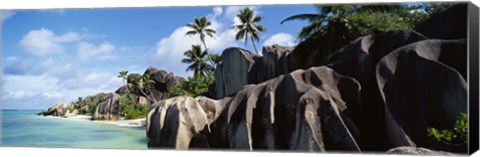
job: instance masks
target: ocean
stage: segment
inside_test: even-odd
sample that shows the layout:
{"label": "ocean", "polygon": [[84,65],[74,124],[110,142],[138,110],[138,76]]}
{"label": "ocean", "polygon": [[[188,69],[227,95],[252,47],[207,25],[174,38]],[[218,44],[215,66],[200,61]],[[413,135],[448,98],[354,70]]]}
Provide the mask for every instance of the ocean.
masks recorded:
{"label": "ocean", "polygon": [[35,115],[40,110],[1,110],[0,116],[1,124],[0,146],[5,147],[32,147],[55,148],[94,148],[117,149],[147,149],[147,145],[145,128],[126,127],[122,127],[110,124],[94,123],[87,121],[75,120],[56,117],[48,117]]}

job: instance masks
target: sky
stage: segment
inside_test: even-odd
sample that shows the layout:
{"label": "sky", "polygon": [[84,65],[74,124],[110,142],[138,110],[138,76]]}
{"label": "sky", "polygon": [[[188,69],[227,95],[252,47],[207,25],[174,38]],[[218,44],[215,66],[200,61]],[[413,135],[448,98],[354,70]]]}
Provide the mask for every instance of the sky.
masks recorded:
{"label": "sky", "polygon": [[213,24],[209,27],[216,30],[215,38],[207,38],[206,43],[211,52],[220,54],[227,47],[240,47],[255,52],[249,40],[246,46],[243,40],[235,40],[235,30],[229,29],[232,25],[239,23],[236,14],[245,7],[249,7],[253,9],[256,15],[264,17],[259,23],[267,28],[267,32],[262,32],[260,41],[256,43],[261,52],[261,46],[276,44],[287,46],[293,46],[297,44],[296,36],[302,27],[308,23],[301,21],[293,21],[280,24],[282,20],[292,15],[303,13],[315,13],[315,8],[310,5],[264,5],[260,6],[221,6],[199,7],[162,7],[128,8],[63,9],[45,10],[4,10],[0,12],[1,20],[1,109],[45,109],[57,103],[75,101],[79,97],[83,97],[101,92],[113,92],[122,85],[122,79],[117,77],[119,71],[126,70],[130,73],[142,73],[149,67],[153,67],[167,71],[183,77],[191,76],[194,72],[185,70],[188,65],[180,62],[184,52],[191,48],[192,44],[200,44],[199,36],[184,36],[189,29],[184,25],[193,22],[193,18],[205,16]]}

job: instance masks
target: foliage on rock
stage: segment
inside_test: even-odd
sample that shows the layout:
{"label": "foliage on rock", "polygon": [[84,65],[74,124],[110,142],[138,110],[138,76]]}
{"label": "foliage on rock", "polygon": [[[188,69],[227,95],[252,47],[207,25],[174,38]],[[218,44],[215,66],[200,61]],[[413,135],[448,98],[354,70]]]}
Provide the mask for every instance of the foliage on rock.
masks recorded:
{"label": "foliage on rock", "polygon": [[144,104],[134,105],[134,101],[131,99],[125,96],[121,96],[120,99],[120,107],[121,113],[123,113],[124,118],[127,119],[145,118],[147,116],[149,108],[148,109],[148,105]]}
{"label": "foliage on rock", "polygon": [[438,141],[449,144],[466,144],[468,140],[468,115],[465,113],[460,113],[459,119],[457,119],[453,128],[453,130],[449,129],[445,129],[441,130],[436,128],[430,127],[427,131],[429,136],[434,138]]}
{"label": "foliage on rock", "polygon": [[214,83],[214,79],[213,72],[209,72],[206,76],[200,75],[195,75],[191,77],[188,77],[186,81],[182,81],[182,82],[172,87],[168,94],[168,98],[170,98],[178,96],[190,96],[195,97],[200,95],[206,92],[208,92],[208,88],[210,84]]}

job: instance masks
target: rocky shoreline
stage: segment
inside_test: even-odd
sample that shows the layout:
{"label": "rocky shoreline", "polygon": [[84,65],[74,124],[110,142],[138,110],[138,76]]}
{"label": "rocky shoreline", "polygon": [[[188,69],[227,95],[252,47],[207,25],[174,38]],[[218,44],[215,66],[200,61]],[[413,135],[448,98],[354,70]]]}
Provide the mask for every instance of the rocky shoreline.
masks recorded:
{"label": "rocky shoreline", "polygon": [[[395,30],[372,36],[360,37],[322,60],[315,60],[321,53],[317,43],[313,41],[301,43],[295,47],[287,47],[276,45],[263,47],[262,56],[240,48],[229,48],[223,51],[221,57],[222,61],[215,70],[215,81],[207,93],[199,97],[181,96],[170,98],[166,96],[169,90],[184,79],[162,70],[148,68],[142,76],[149,75],[154,82],[154,89],[145,94],[138,92],[133,96],[135,101],[147,104],[149,111],[145,121],[148,148],[173,148],[177,149],[208,148],[247,150],[286,150],[326,152],[337,151],[360,152],[364,151],[383,152],[399,154],[453,155],[449,152],[466,153],[468,144],[449,145],[428,136],[428,127],[443,128],[450,128],[455,122],[459,114],[466,111],[468,84],[466,80],[466,59],[467,53],[466,32],[456,31],[466,29],[465,25],[460,24],[453,28],[444,28],[449,22],[462,19],[443,19],[437,17],[456,17],[465,13],[467,5],[458,5],[435,16],[421,24],[414,30]],[[67,117],[75,117],[82,111],[90,110],[92,114],[90,119],[115,124],[134,124],[143,123],[137,119],[133,121],[122,120],[125,114],[121,110],[121,95],[128,91],[125,86],[112,93],[101,93],[85,98],[84,104],[58,104],[39,114]],[[130,74],[126,82],[132,82],[139,74]],[[75,119],[88,119],[84,116]]]}
{"label": "rocky shoreline", "polygon": [[[420,24],[416,30],[395,30],[372,36],[366,36],[358,38],[321,61],[315,59],[317,55],[321,55],[321,50],[314,41],[301,43],[295,47],[287,47],[276,45],[263,47],[262,57],[240,48],[229,48],[223,51],[221,58],[223,62],[217,66],[215,73],[215,91],[209,91],[215,95],[195,97],[184,96],[167,99],[153,104],[147,118],[147,133],[149,148],[171,148],[180,149],[203,148],[213,148],[243,150],[287,150],[327,152],[335,151],[361,152],[366,151],[414,154],[449,154],[453,152],[463,154],[467,152],[467,143],[450,144],[434,139],[426,130],[431,127],[440,128],[451,128],[462,112],[466,113],[467,104],[466,59],[466,32],[456,30],[465,30],[466,19],[451,19],[437,17],[465,17],[466,5],[457,5]],[[452,29],[448,22],[459,20],[461,24]]]}
{"label": "rocky shoreline", "polygon": [[[59,103],[52,106],[46,110],[38,113],[37,115],[47,116],[62,117],[67,119],[80,120],[86,120],[94,122],[117,125],[117,126],[138,127],[144,127],[146,124],[146,118],[127,119],[121,108],[120,97],[126,95],[127,91],[125,86],[123,86],[111,93],[98,93],[94,95],[88,96],[76,102],[68,103]],[[174,75],[165,71],[150,67],[145,71],[144,75],[151,75],[155,83],[155,88],[148,93],[154,96],[154,102],[165,98],[168,91],[172,86],[179,83],[183,78]],[[152,104],[152,100],[147,100],[145,95],[140,94],[140,92],[130,91],[129,96],[130,97],[135,100],[135,104],[142,104],[148,107]],[[142,75],[138,74],[128,74],[127,84],[134,81],[133,79]]]}

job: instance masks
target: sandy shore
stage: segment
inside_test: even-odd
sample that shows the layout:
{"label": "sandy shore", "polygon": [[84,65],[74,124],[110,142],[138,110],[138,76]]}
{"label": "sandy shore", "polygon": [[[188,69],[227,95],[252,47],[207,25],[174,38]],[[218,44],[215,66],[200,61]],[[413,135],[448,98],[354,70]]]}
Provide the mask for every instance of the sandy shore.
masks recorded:
{"label": "sandy shore", "polygon": [[144,118],[135,119],[127,120],[109,121],[96,121],[98,120],[93,121],[91,120],[91,116],[87,115],[77,115],[75,116],[63,117],[63,118],[71,120],[87,121],[95,123],[99,123],[106,124],[115,125],[123,127],[145,127],[146,123],[146,119]]}

